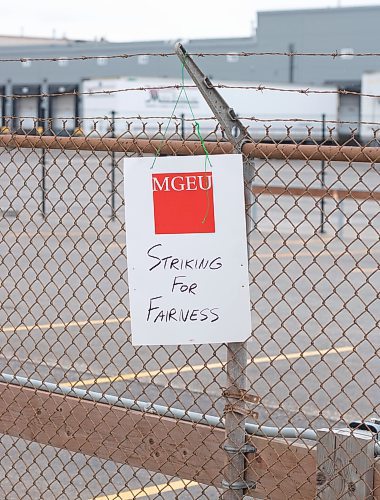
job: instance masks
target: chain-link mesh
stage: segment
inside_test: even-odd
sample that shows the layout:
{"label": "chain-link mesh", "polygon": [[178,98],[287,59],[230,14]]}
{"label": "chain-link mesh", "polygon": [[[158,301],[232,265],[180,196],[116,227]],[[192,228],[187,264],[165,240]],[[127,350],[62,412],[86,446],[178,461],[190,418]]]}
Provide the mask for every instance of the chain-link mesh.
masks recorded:
{"label": "chain-link mesh", "polygon": [[[152,141],[164,141],[163,154],[200,154],[203,148],[194,149],[195,130],[184,138],[180,122],[175,122],[166,137],[159,123],[154,133],[138,120],[116,139],[95,132],[83,138],[15,134],[0,135],[0,256],[1,389],[3,402],[0,417],[0,497],[6,499],[175,498],[220,498],[226,453],[223,449],[227,353],[225,345],[132,347],[131,341],[121,164],[126,156],[153,154]],[[327,457],[320,459],[316,450],[317,429],[345,428],[353,420],[365,421],[376,416],[380,405],[378,348],[379,320],[378,306],[380,244],[379,173],[372,147],[367,161],[354,161],[355,134],[346,147],[338,144],[332,131],[323,149],[311,130],[305,127],[303,141],[293,141],[291,128],[284,128],[282,141],[270,143],[270,128],[263,126],[255,145],[268,147],[255,162],[253,183],[245,187],[255,194],[252,205],[247,207],[252,229],[248,236],[253,331],[245,346],[248,352],[248,394],[260,396],[260,404],[249,405],[247,433],[258,452],[247,455],[247,477],[256,481],[256,498],[313,498],[318,481],[321,498],[346,498],[344,490],[331,493],[332,481],[352,474],[352,498],[363,498],[355,489],[369,471],[359,465],[365,446],[360,446],[347,461],[333,464],[330,482],[323,478],[324,465],[337,453],[322,442]],[[203,139],[212,148],[231,152],[218,128]],[[358,150],[364,157],[368,150],[362,146]],[[316,461],[320,471],[316,481]]]}

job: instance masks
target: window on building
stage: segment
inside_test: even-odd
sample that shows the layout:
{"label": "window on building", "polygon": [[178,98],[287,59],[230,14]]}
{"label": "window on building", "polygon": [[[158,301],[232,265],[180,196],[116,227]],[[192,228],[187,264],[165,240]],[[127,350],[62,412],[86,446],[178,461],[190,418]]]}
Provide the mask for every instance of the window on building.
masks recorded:
{"label": "window on building", "polygon": [[57,61],[58,66],[59,66],[63,67],[68,66],[69,61],[65,59],[60,59],[60,57]]}
{"label": "window on building", "polygon": [[348,60],[353,59],[355,52],[353,48],[343,48],[339,50],[339,55],[341,56],[341,60],[342,59]]}
{"label": "window on building", "polygon": [[226,59],[228,63],[235,63],[239,61],[239,55],[235,53],[229,53],[228,55],[227,53]]}
{"label": "window on building", "polygon": [[149,64],[149,56],[147,55],[139,55],[137,59],[138,64],[142,65],[146,65]]}
{"label": "window on building", "polygon": [[104,57],[98,57],[97,60],[97,64],[100,66],[104,66],[108,64],[108,59]]}

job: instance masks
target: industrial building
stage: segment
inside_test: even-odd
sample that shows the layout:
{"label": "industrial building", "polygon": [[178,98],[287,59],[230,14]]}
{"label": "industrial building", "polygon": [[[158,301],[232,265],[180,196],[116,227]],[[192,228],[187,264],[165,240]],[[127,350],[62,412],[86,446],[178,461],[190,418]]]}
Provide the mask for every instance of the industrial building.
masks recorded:
{"label": "industrial building", "polygon": [[[247,38],[209,39],[182,41],[189,52],[227,53],[225,56],[200,58],[199,63],[206,74],[215,80],[230,80],[246,82],[294,83],[302,85],[334,85],[341,89],[360,91],[363,72],[380,70],[380,59],[376,57],[354,57],[355,53],[374,52],[377,45],[377,30],[380,17],[380,6],[358,7],[258,12],[256,32]],[[0,93],[4,95],[34,95],[42,93],[58,94],[48,98],[33,97],[20,99],[2,98],[3,127],[20,128],[20,117],[52,117],[54,125],[55,117],[78,117],[69,123],[68,128],[74,130],[81,115],[80,95],[62,95],[80,90],[82,80],[93,78],[139,77],[180,78],[181,68],[176,57],[156,57],[143,54],[173,52],[174,40],[129,43],[93,42],[64,40],[33,43],[33,39],[27,39],[24,46],[19,39],[13,45],[10,37],[7,46],[0,44],[0,59],[14,59],[18,61],[2,62],[0,81]],[[360,97],[353,95],[341,95],[339,103],[339,120],[359,121],[360,111]],[[239,52],[309,52],[338,53],[339,57],[281,56],[265,56],[239,57]],[[24,118],[23,129],[33,129],[33,119]],[[107,58],[111,55],[142,54],[133,58]],[[36,58],[55,58],[53,62],[29,60]],[[85,60],[79,58],[84,55],[94,58]],[[5,119],[8,115],[14,117],[11,121]],[[64,60],[75,57],[79,60]]]}

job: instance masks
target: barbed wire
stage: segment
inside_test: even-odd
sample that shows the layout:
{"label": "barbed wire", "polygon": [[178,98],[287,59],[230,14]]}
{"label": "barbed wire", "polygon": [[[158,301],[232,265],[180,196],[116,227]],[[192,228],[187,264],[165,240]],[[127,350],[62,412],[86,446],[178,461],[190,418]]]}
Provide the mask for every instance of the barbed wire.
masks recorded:
{"label": "barbed wire", "polygon": [[[150,115],[114,116],[108,115],[86,116],[73,115],[71,116],[37,117],[34,115],[8,115],[3,117],[4,121],[15,119],[29,119],[38,122],[49,122],[55,120],[73,120],[88,121],[92,120],[117,121],[140,120],[138,121],[149,120],[169,120],[190,122],[194,122],[194,118],[190,117],[173,115]],[[321,119],[302,117],[289,117],[267,118],[263,118],[252,116],[242,116],[238,115],[239,120],[266,123],[290,123],[288,122],[301,123],[332,124],[371,125],[380,126],[380,122],[359,120],[352,121],[348,120]],[[202,117],[196,117],[196,121],[218,121],[215,116],[204,116]]]}
{"label": "barbed wire", "polygon": [[[290,57],[329,57],[333,59],[352,57],[380,57],[380,52],[362,52],[354,53],[335,50],[331,52],[303,52],[281,51],[241,51],[219,52],[187,52],[190,57],[226,57],[230,56],[245,57],[267,56]],[[128,59],[142,57],[172,57],[178,55],[174,52],[139,52],[135,53],[124,53],[108,55],[101,54],[97,55],[60,56],[52,57],[28,57],[0,58],[0,63],[4,63],[15,62],[19,63],[34,62],[39,62],[82,61],[104,59],[104,60],[121,59]]]}
{"label": "barbed wire", "polygon": [[[7,99],[21,99],[37,97],[38,98],[46,98],[51,97],[66,96],[70,95],[75,96],[105,94],[110,95],[115,93],[160,90],[166,90],[173,89],[177,90],[184,89],[197,89],[197,86],[193,84],[173,84],[169,85],[157,85],[146,87],[134,87],[117,89],[86,91],[75,90],[67,92],[54,92],[52,93],[46,92],[30,94],[0,94],[0,98]],[[372,98],[380,98],[380,94],[372,94],[342,89],[333,89],[329,88],[323,89],[309,88],[311,87],[301,88],[295,88],[273,87],[261,84],[257,85],[238,85],[217,83],[219,84],[211,84],[209,88],[222,89],[249,90],[260,92],[268,91],[273,92],[296,93],[307,96],[311,94],[326,94],[349,95]]]}
{"label": "barbed wire", "polygon": [[230,51],[231,52],[208,53],[189,53],[190,56],[195,56],[200,57],[205,56],[209,57],[214,56],[229,56],[234,55],[242,57],[263,56],[285,56],[290,57],[297,56],[312,57],[316,56],[321,57],[330,57],[334,59],[340,57],[363,57],[380,56],[380,52],[361,52],[357,53],[345,52],[336,50],[331,52],[308,52],[282,51],[269,51],[255,52],[257,51],[250,52],[244,51],[240,52],[236,52]]}
{"label": "barbed wire", "polygon": [[273,87],[268,86],[260,84],[258,85],[240,85],[220,84],[212,85],[212,87],[220,89],[233,89],[244,90],[267,91],[285,92],[296,93],[307,95],[312,94],[329,94],[350,95],[361,96],[365,97],[378,98],[380,97],[380,95],[371,94],[363,93],[355,91],[351,91],[343,89],[314,89],[309,87],[303,88],[295,88]]}
{"label": "barbed wire", "polygon": [[116,89],[105,90],[83,91],[75,90],[64,92],[45,92],[29,94],[0,94],[0,98],[10,99],[29,98],[33,98],[38,97],[42,98],[64,96],[78,96],[85,95],[110,94],[133,91],[142,91],[159,90],[174,89],[179,90],[182,88],[197,88],[196,85],[189,84],[189,85],[182,86],[182,84],[173,84],[169,85],[162,85],[147,87],[136,87]]}
{"label": "barbed wire", "polygon": [[116,59],[122,59],[137,58],[142,56],[159,57],[169,57],[177,54],[174,52],[167,52],[169,53],[162,52],[158,53],[150,52],[142,52],[140,53],[125,53],[109,55],[83,55],[75,56],[39,57],[30,57],[8,58],[0,58],[0,62],[17,62],[21,63],[32,62],[45,62],[76,61],[96,60],[101,59],[107,60]]}

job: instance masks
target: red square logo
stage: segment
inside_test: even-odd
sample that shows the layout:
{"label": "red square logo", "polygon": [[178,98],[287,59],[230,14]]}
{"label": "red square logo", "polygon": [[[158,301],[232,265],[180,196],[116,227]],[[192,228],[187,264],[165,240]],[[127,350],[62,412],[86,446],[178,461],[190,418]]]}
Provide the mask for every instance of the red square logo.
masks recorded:
{"label": "red square logo", "polygon": [[152,175],[152,182],[154,209],[155,231],[156,234],[215,233],[213,190],[213,185],[212,172],[188,172],[184,173],[161,173]]}

